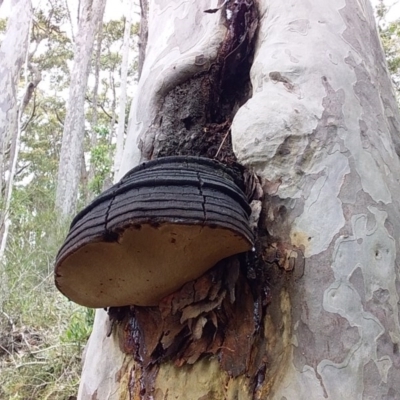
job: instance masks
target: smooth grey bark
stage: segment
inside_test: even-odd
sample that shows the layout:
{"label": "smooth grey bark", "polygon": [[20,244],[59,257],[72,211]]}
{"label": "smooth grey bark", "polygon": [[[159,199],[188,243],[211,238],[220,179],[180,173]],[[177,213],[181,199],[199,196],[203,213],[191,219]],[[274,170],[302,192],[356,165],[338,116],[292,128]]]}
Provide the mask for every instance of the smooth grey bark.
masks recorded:
{"label": "smooth grey bark", "polygon": [[148,24],[149,0],[140,0],[141,20],[140,19],[139,37],[138,46],[139,50],[138,69],[138,74],[140,78],[143,66],[145,58],[147,44],[148,38]]}
{"label": "smooth grey bark", "polygon": [[[245,376],[233,377],[222,371],[216,357],[204,357],[190,366],[179,366],[166,362],[159,366],[151,394],[141,391],[140,360],[120,350],[122,329],[107,339],[107,314],[97,311],[93,334],[88,344],[79,395],[79,399],[109,399],[184,398],[190,392],[190,398],[299,400],[342,399],[396,399],[400,390],[399,259],[400,243],[399,186],[400,166],[397,150],[400,118],[375,24],[372,8],[368,0],[326,0],[286,2],[259,0],[258,4],[260,21],[251,73],[252,97],[240,107],[232,123],[232,143],[239,162],[259,175],[264,193],[263,210],[259,224],[260,255],[270,278],[271,301],[264,318],[265,348],[268,364],[255,390],[250,390]],[[202,12],[210,7],[209,2],[159,2],[150,2],[148,45],[137,97],[133,103],[121,174],[142,160],[152,157],[154,146],[159,144],[160,117],[165,99],[172,91],[212,65],[218,46],[226,32],[217,12],[206,16]]]}
{"label": "smooth grey bark", "polygon": [[81,165],[83,150],[83,143],[85,128],[85,115],[84,111],[86,90],[95,35],[99,22],[103,17],[106,0],[86,0],[82,2],[80,14],[78,31],[75,38],[75,46],[74,55],[66,117],[65,119],[58,175],[56,198],[56,209],[65,217],[71,215],[76,207],[81,171]]}
{"label": "smooth grey bark", "polygon": [[[399,372],[400,364],[398,348],[400,339],[399,308],[399,182],[400,162],[396,152],[399,139],[399,114],[369,1],[342,0],[337,2],[316,1],[310,9],[305,1],[297,2],[295,7],[279,2],[265,3],[261,13],[265,16],[259,35],[259,43],[252,70],[253,96],[238,112],[232,126],[234,149],[240,162],[253,168],[263,179],[266,196],[264,224],[272,238],[269,248],[282,244],[281,251],[289,260],[295,254],[291,267],[298,277],[287,287],[279,289],[280,305],[277,301],[271,306],[284,322],[286,335],[280,340],[281,345],[270,349],[272,361],[285,355],[285,362],[272,368],[268,376],[274,384],[269,398],[330,399],[358,399],[393,398],[400,392]],[[271,326],[270,336],[280,324],[277,318]]]}

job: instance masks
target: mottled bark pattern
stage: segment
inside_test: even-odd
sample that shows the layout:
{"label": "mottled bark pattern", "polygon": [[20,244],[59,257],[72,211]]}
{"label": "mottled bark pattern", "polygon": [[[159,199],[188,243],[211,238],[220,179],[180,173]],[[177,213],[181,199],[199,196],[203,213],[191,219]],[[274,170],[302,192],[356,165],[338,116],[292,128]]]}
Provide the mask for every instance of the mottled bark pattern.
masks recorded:
{"label": "mottled bark pattern", "polygon": [[[297,252],[294,258],[294,279],[279,286],[272,284],[271,320],[266,330],[268,341],[273,343],[268,352],[272,367],[267,370],[266,379],[272,385],[263,398],[280,399],[395,399],[400,390],[398,345],[400,340],[398,255],[400,230],[399,217],[399,160],[397,154],[399,117],[370,5],[367,1],[346,0],[336,4],[319,1],[309,10],[306,1],[297,2],[296,7],[273,1],[262,21],[252,71],[253,97],[236,115],[232,128],[234,148],[240,162],[254,168],[261,177],[266,196],[263,223],[271,236],[265,243],[265,253],[273,252],[275,248],[291,246],[285,253]],[[283,334],[277,335],[283,324]]]}

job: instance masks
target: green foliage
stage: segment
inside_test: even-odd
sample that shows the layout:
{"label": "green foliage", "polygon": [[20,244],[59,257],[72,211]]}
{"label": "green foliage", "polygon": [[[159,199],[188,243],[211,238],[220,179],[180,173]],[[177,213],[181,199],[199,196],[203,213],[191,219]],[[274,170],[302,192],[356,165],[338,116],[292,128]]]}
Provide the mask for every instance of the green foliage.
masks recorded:
{"label": "green foliage", "polygon": [[40,70],[49,74],[49,80],[52,88],[58,90],[67,88],[69,81],[69,68],[68,63],[73,57],[73,51],[71,39],[68,36],[60,27],[68,23],[68,14],[63,1],[59,0],[54,0],[51,5],[45,3],[42,9],[36,10],[33,22],[31,38],[31,46],[33,50],[30,62],[39,67]]}
{"label": "green foliage", "polygon": [[53,264],[58,249],[66,233],[67,226],[60,224],[54,210],[54,192],[44,190],[32,183],[18,187],[15,191],[12,204],[12,224],[3,267],[7,277],[7,282],[2,282],[0,318],[0,399],[64,399],[76,394],[81,368],[81,356],[82,346],[89,336],[93,320],[93,310],[87,310],[70,302],[57,291],[53,282]]}
{"label": "green foliage", "polygon": [[91,166],[94,170],[94,174],[93,178],[89,183],[89,188],[91,192],[97,195],[100,194],[104,187],[105,181],[111,178],[112,159],[111,155],[112,155],[114,149],[114,145],[110,145],[109,140],[109,135],[108,130],[104,127],[96,127],[95,131],[97,135],[97,145],[92,148],[90,154],[90,160]]}
{"label": "green foliage", "polygon": [[399,98],[400,88],[400,20],[398,19],[394,21],[388,22],[387,21],[389,10],[383,0],[381,0],[376,10],[379,33],[384,50],[389,71],[392,77],[392,81],[396,90],[397,98]]}
{"label": "green foliage", "polygon": [[7,19],[4,19],[0,18],[0,32],[1,34],[5,33],[7,25]]}
{"label": "green foliage", "polygon": [[124,34],[125,25],[125,21],[123,20],[111,20],[103,24],[103,51],[105,51],[111,47],[115,42],[119,41],[123,38]]}
{"label": "green foliage", "polygon": [[70,318],[67,328],[64,333],[61,339],[65,343],[69,343],[78,344],[79,347],[87,341],[91,333],[94,320],[95,313],[93,309],[85,308],[77,308]]}

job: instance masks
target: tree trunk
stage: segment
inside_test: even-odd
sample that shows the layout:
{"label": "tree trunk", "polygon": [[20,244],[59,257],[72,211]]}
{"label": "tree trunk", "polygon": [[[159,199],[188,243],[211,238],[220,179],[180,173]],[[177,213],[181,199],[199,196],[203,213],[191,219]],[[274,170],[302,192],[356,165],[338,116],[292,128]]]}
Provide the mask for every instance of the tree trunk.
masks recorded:
{"label": "tree trunk", "polygon": [[116,182],[121,163],[122,154],[123,152],[125,129],[125,118],[127,94],[127,84],[129,61],[130,40],[134,3],[130,0],[126,6],[126,15],[124,35],[123,41],[122,52],[121,79],[119,102],[119,108],[117,132],[116,148],[114,160],[113,172],[114,182]]}
{"label": "tree trunk", "polygon": [[[311,6],[307,0],[294,2],[241,0],[209,10],[208,0],[171,6],[169,1],[150,2],[146,55],[137,96],[132,107],[121,174],[142,160],[173,154],[186,154],[216,157],[232,167],[234,157],[247,168],[243,177],[249,189],[257,183],[252,171],[258,175],[264,195],[255,252],[224,261],[195,282],[188,284],[153,308],[133,307],[110,312],[98,311],[86,354],[78,399],[308,399],[395,399],[400,392],[399,255],[400,218],[399,213],[399,127],[400,119],[374,21],[373,11],[368,0],[318,1]],[[208,294],[199,302],[192,302],[206,289],[218,294],[229,293],[214,309]],[[184,320],[189,308],[193,314],[190,323]],[[106,334],[110,323],[115,325],[110,338]]]}
{"label": "tree trunk", "polygon": [[17,87],[20,71],[24,61],[28,44],[28,37],[31,14],[31,0],[14,0],[12,3],[11,14],[9,19],[5,36],[1,44],[0,53],[0,92],[1,96],[0,107],[0,143],[2,156],[4,155],[5,149],[12,135],[16,133],[16,125],[18,109],[17,108]]}
{"label": "tree trunk", "polygon": [[[96,48],[94,59],[94,78],[95,80],[93,88],[92,103],[91,105],[92,109],[92,117],[90,122],[91,126],[90,143],[90,148],[91,150],[95,149],[98,143],[98,99],[98,94],[100,79],[100,63],[101,53],[103,38],[103,22],[101,19],[99,22],[97,35]],[[86,165],[85,168],[85,179],[81,179],[81,184],[87,186],[83,188],[86,201],[86,203],[93,199],[94,195],[93,191],[90,189],[89,185],[95,177],[95,167],[91,159],[90,161],[89,171],[86,171]]]}
{"label": "tree trunk", "polygon": [[15,166],[14,158],[17,139],[19,134],[18,111],[18,85],[21,69],[27,54],[28,48],[29,27],[32,15],[32,6],[30,0],[12,1],[11,16],[7,25],[7,30],[0,49],[0,165],[0,178],[1,180],[0,195],[2,199],[2,212],[0,218],[0,256],[3,253],[5,244],[4,239],[7,235],[6,213],[11,199],[11,191],[10,182],[13,178],[13,166]]}
{"label": "tree trunk", "polygon": [[85,96],[94,40],[96,32],[99,22],[103,17],[106,0],[84,0],[80,14],[78,33],[75,39],[75,49],[73,65],[71,76],[70,89],[64,128],[60,159],[56,197],[56,208],[60,211],[62,216],[69,216],[75,210],[78,193],[81,171],[81,163],[83,151],[83,144],[85,125],[85,115],[84,110]]}
{"label": "tree trunk", "polygon": [[[0,50],[0,194],[1,204],[0,227],[0,259],[3,263],[3,257],[9,226],[8,211],[11,199],[13,179],[15,173],[16,159],[18,152],[18,147],[20,127],[18,122],[19,118],[17,97],[18,83],[22,66],[27,54],[29,30],[32,13],[31,0],[14,0],[11,4],[11,14],[8,21],[7,28]],[[0,309],[2,309],[3,298],[7,298],[7,278],[3,269],[3,265],[0,265]],[[11,145],[12,140],[16,145]]]}
{"label": "tree trunk", "polygon": [[[0,234],[0,260],[3,259],[7,243],[9,230],[11,225],[10,210],[14,185],[14,181],[17,169],[17,165],[21,143],[21,135],[29,123],[29,119],[25,124],[21,121],[26,108],[31,100],[37,87],[42,79],[42,74],[37,68],[29,64],[29,48],[28,44],[26,48],[25,67],[25,92],[19,104],[17,118],[17,130],[11,139],[8,164],[9,164],[7,180],[3,184],[5,194],[4,199],[3,212],[0,218],[0,226],[4,227]],[[28,83],[28,70],[30,70],[32,74],[32,79]],[[30,35],[29,33],[27,43],[30,43]],[[30,30],[31,30],[32,18],[31,14]]]}

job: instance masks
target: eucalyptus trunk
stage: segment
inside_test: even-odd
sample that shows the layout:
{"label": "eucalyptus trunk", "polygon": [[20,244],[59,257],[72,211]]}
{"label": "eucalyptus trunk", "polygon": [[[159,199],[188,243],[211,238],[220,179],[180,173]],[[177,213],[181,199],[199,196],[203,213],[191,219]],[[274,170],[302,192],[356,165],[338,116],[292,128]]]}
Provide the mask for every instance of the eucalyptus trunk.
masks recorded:
{"label": "eucalyptus trunk", "polygon": [[127,90],[127,82],[128,74],[131,31],[133,12],[134,6],[134,2],[128,0],[128,4],[126,6],[126,14],[124,35],[122,49],[121,79],[119,102],[118,122],[116,140],[116,147],[113,170],[114,182],[116,181],[120,167],[124,144],[125,128],[126,112]]}
{"label": "eucalyptus trunk", "polygon": [[[94,57],[94,84],[92,94],[91,104],[92,112],[90,124],[91,128],[90,131],[90,148],[92,152],[98,144],[98,104],[100,77],[100,71],[101,53],[103,38],[103,21],[100,19],[97,34],[96,47]],[[86,164],[83,166],[81,180],[85,197],[87,203],[94,198],[94,192],[89,188],[95,177],[96,172],[96,168],[91,159],[88,170],[86,168]]]}
{"label": "eucalyptus trunk", "polygon": [[28,38],[32,9],[30,0],[14,0],[11,4],[11,14],[8,21],[6,32],[1,44],[0,51],[0,145],[1,157],[4,157],[9,145],[10,140],[17,131],[17,116],[18,112],[17,97],[17,86],[19,81],[21,68],[25,60],[28,44]]}
{"label": "eucalyptus trunk", "polygon": [[[286,2],[271,0],[225,2],[222,8],[203,0],[190,3],[150,2],[148,11],[148,39],[144,62],[137,96],[132,106],[121,174],[140,162],[154,157],[182,154],[216,158],[233,167],[235,160],[245,167],[244,176],[257,220],[257,187],[263,189],[262,210],[258,220],[256,252],[223,262],[197,281],[187,285],[154,308],[128,307],[118,313],[98,311],[86,354],[78,399],[305,399],[396,399],[400,390],[399,260],[400,214],[399,114],[370,4],[368,0],[326,0]],[[215,309],[207,296],[200,304],[195,301],[204,285],[215,293],[230,292]],[[184,319],[189,307],[193,314],[190,324]]]}
{"label": "eucalyptus trunk", "polygon": [[11,4],[11,14],[8,21],[6,32],[0,47],[0,197],[1,201],[0,220],[0,310],[2,310],[3,299],[7,297],[7,278],[4,268],[4,254],[10,222],[9,217],[9,209],[11,200],[13,180],[17,161],[20,129],[19,108],[17,95],[21,69],[27,54],[29,42],[28,38],[32,11],[31,0],[13,0]]}
{"label": "eucalyptus trunk", "polygon": [[59,166],[56,196],[56,208],[61,214],[65,218],[75,211],[78,194],[81,172],[83,149],[83,142],[85,134],[85,97],[95,36],[99,23],[103,17],[106,0],[84,0],[81,6],[78,30],[75,39],[73,67],[72,66],[69,96],[67,106],[67,111],[65,119]]}
{"label": "eucalyptus trunk", "polygon": [[[35,90],[41,81],[42,77],[40,70],[29,63],[29,46],[31,33],[32,17],[33,17],[31,8],[30,24],[28,30],[29,31],[26,49],[25,60],[25,91],[18,105],[17,122],[16,131],[12,135],[9,145],[8,157],[5,157],[5,162],[7,165],[7,179],[3,182],[4,192],[3,212],[0,218],[0,226],[4,227],[0,235],[0,260],[3,259],[7,243],[9,230],[11,225],[10,210],[14,186],[14,182],[17,169],[17,165],[21,143],[21,136],[26,127],[29,123],[29,119],[26,123],[21,122],[27,106],[35,94]],[[30,82],[28,79],[28,69],[32,74]]]}

